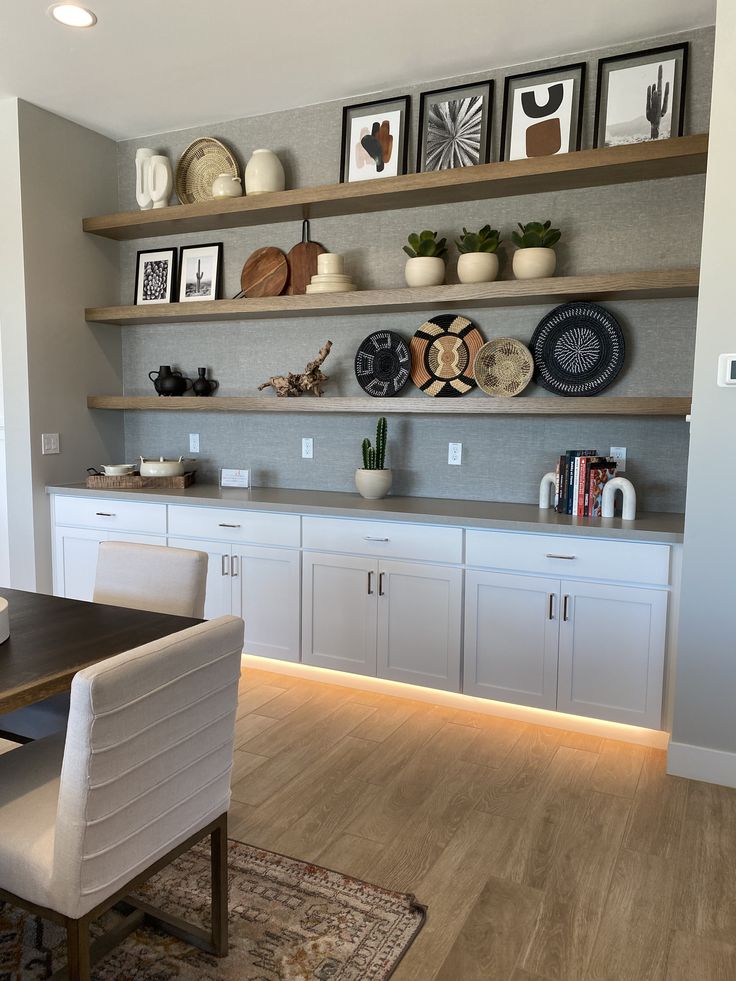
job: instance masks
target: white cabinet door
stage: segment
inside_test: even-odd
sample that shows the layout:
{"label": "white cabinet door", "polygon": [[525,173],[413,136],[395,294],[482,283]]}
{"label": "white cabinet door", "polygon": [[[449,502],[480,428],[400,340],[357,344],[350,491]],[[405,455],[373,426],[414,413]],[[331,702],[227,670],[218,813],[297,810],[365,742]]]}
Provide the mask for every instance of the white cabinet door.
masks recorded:
{"label": "white cabinet door", "polygon": [[377,561],[370,558],[312,552],[303,554],[303,594],[302,660],[309,664],[372,676],[376,675]]}
{"label": "white cabinet door", "polygon": [[231,555],[230,546],[219,542],[169,537],[168,546],[207,552],[208,564],[204,615],[207,620],[230,614],[232,610],[231,581]]}
{"label": "white cabinet door", "polygon": [[379,677],[451,691],[459,691],[462,617],[462,569],[382,560],[379,563],[377,672]]}
{"label": "white cabinet door", "polygon": [[569,581],[562,583],[562,611],[560,627],[559,679],[557,707],[560,711],[655,728],[661,727],[663,671],[667,608],[667,591]]}
{"label": "white cabinet door", "polygon": [[56,595],[85,601],[92,601],[94,589],[99,543],[108,539],[109,533],[92,529],[83,529],[60,527],[55,531],[54,554],[54,591]]}
{"label": "white cabinet door", "polygon": [[556,706],[559,612],[559,584],[558,580],[469,570],[466,574],[466,586],[463,691],[468,694],[553,710]]}
{"label": "white cabinet door", "polygon": [[233,546],[232,584],[233,592],[233,612],[245,619],[245,651],[251,654],[298,662],[300,655],[300,625],[301,591],[300,550],[252,546]]}

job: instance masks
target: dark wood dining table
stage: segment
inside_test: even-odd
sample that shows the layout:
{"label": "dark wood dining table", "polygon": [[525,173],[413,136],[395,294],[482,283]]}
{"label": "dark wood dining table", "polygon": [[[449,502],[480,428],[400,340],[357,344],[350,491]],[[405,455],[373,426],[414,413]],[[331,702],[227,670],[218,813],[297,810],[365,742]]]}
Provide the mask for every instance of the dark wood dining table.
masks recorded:
{"label": "dark wood dining table", "polygon": [[69,689],[75,672],[120,653],[198,624],[200,620],[63,598],[12,589],[0,588],[0,595],[8,601],[10,618],[10,638],[0,645],[0,712],[8,712]]}

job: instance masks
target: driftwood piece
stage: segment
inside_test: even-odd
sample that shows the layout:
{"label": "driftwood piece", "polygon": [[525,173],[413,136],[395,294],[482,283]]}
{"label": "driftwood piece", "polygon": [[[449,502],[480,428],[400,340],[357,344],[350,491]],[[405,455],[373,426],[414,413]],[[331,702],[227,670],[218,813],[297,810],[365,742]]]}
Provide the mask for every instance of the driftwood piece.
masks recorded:
{"label": "driftwood piece", "polygon": [[328,340],[320,350],[317,358],[307,364],[304,372],[272,377],[258,387],[259,392],[271,386],[279,397],[298,397],[304,392],[310,392],[319,397],[323,394],[322,386],[329,378],[320,370],[323,363],[330,352],[332,345],[332,341]]}

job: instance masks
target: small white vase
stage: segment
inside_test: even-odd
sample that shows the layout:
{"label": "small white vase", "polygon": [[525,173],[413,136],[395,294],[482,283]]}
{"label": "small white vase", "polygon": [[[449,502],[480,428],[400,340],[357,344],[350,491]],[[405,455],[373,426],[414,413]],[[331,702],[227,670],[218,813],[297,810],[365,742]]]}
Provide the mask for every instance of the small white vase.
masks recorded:
{"label": "small white vase", "polygon": [[154,209],[167,207],[170,199],[173,187],[173,177],[171,165],[167,155],[155,155],[150,158],[149,165],[149,176],[150,192]]}
{"label": "small white vase", "polygon": [[240,178],[229,174],[220,174],[214,181],[212,187],[212,194],[214,199],[221,199],[231,197],[238,197],[243,195],[243,190]]}
{"label": "small white vase", "polygon": [[150,192],[149,180],[150,178],[150,159],[155,156],[155,151],[150,148],[139,148],[136,152],[135,159],[136,181],[136,199],[140,210],[148,210],[152,208],[153,204]]}
{"label": "small white vase", "polygon": [[245,169],[245,190],[247,195],[276,192],[285,190],[285,175],[283,166],[275,153],[268,149],[255,149]]}
{"label": "small white vase", "polygon": [[527,279],[546,278],[554,275],[556,266],[556,252],[551,248],[523,248],[516,251],[513,258],[513,271],[516,279]]}
{"label": "small white vase", "polygon": [[356,488],[362,497],[369,500],[376,500],[384,498],[390,491],[392,483],[392,473],[391,469],[369,470],[361,468],[356,470],[355,475]]}
{"label": "small white vase", "polygon": [[424,287],[441,285],[444,281],[445,275],[445,263],[443,258],[421,256],[407,259],[405,267],[405,278],[409,287]]}
{"label": "small white vase", "polygon": [[459,281],[464,284],[491,282],[495,280],[498,274],[499,267],[498,256],[494,253],[472,252],[460,254],[458,261],[457,268]]}

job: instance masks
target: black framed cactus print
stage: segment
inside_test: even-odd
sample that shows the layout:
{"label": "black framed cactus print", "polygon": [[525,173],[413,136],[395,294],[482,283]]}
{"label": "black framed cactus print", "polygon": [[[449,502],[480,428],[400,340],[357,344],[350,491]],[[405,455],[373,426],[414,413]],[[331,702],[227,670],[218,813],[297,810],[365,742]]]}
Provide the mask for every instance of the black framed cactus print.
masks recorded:
{"label": "black framed cactus print", "polygon": [[688,42],[675,44],[602,59],[598,62],[598,79],[594,136],[594,146],[601,147],[646,142],[679,136],[683,134],[688,53]]}

